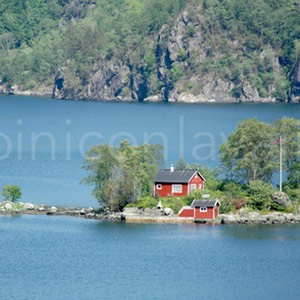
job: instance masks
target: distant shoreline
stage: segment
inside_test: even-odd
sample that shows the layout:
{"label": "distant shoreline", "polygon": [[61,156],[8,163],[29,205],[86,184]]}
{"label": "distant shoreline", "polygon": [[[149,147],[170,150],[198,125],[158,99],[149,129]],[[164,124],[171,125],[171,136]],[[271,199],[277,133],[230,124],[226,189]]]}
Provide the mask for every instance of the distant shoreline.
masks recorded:
{"label": "distant shoreline", "polygon": [[195,220],[192,218],[180,218],[176,215],[167,216],[148,214],[150,213],[144,213],[144,209],[138,209],[139,213],[132,214],[132,213],[121,212],[117,213],[100,213],[96,210],[92,208],[81,208],[59,207],[41,205],[39,206],[26,203],[23,209],[15,208],[5,208],[6,203],[1,203],[0,215],[7,215],[11,216],[16,215],[34,215],[63,216],[82,218],[102,221],[119,222],[142,224],[205,224],[209,225],[232,224],[256,225],[269,224],[300,224],[300,214],[285,213],[279,212],[271,212],[268,214],[261,214],[258,212],[254,212],[231,214],[221,214],[218,218],[211,220]]}
{"label": "distant shoreline", "polygon": [[25,97],[42,98],[56,101],[60,101],[87,102],[120,103],[138,103],[136,104],[143,103],[160,104],[165,105],[163,104],[188,105],[205,105],[210,104],[214,105],[223,104],[225,105],[230,104],[242,104],[253,105],[266,104],[275,105],[279,104],[296,105],[300,105],[300,102],[291,102],[269,101],[246,101],[242,102],[238,101],[202,101],[196,102],[174,101],[149,101],[151,100],[143,101],[134,101],[130,99],[125,100],[113,99],[108,99],[110,100],[104,99],[100,100],[94,99],[77,99],[79,98],[70,99],[52,98],[51,94],[41,94],[25,92],[11,93],[13,94],[4,93],[0,91],[0,96],[17,97]]}

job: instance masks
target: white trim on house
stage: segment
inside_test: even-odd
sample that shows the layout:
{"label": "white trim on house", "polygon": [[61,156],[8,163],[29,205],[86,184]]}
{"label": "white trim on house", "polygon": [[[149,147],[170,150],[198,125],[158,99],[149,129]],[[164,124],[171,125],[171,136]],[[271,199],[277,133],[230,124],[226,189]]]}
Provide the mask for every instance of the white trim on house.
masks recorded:
{"label": "white trim on house", "polygon": [[156,189],[158,190],[162,190],[162,184],[156,184]]}
{"label": "white trim on house", "polygon": [[188,183],[189,184],[191,180],[195,177],[195,174],[199,175],[200,179],[201,177],[204,183],[206,181],[202,174],[200,172],[196,171],[194,173],[189,180]]}
{"label": "white trim on house", "polygon": [[182,193],[182,184],[172,184],[172,193]]}
{"label": "white trim on house", "polygon": [[178,217],[185,209],[191,209],[191,207],[189,206],[183,206],[178,213]]}
{"label": "white trim on house", "polygon": [[189,192],[190,192],[197,189],[197,184],[189,184]]}
{"label": "white trim on house", "polygon": [[206,212],[207,212],[207,207],[200,207],[200,211],[201,213]]}

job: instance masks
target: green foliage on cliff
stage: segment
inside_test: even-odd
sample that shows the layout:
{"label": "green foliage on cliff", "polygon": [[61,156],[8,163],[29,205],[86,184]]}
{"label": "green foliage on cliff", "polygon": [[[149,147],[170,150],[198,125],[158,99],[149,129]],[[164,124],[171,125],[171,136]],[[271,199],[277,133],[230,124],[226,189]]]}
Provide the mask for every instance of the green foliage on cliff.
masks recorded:
{"label": "green foliage on cliff", "polygon": [[68,66],[68,72],[82,84],[88,79],[95,63],[103,59],[112,59],[128,61],[134,65],[140,62],[141,57],[150,57],[148,45],[145,40],[160,29],[162,25],[175,18],[183,8],[186,1],[180,0],[157,0],[153,1],[121,0],[110,1],[106,0],[91,1],[67,0],[62,1],[26,0],[22,1],[18,0],[8,1],[0,0],[0,74],[2,81],[21,85],[25,88],[29,88],[33,85],[53,80],[58,69],[64,66]]}
{"label": "green foliage on cliff", "polygon": [[[151,93],[158,93],[164,84],[171,88],[180,80],[187,80],[194,75],[213,74],[234,84],[231,94],[238,99],[243,93],[243,84],[248,83],[255,87],[261,97],[265,97],[273,86],[273,96],[282,101],[287,99],[291,84],[293,71],[300,52],[300,4],[293,0],[256,0],[250,1],[228,0],[87,0],[16,0],[8,1],[0,0],[0,80],[11,85],[16,84],[25,89],[30,89],[42,83],[50,87],[58,70],[63,68],[70,81],[70,87],[84,87],[101,62],[108,61],[130,66],[133,73],[142,73]],[[166,47],[167,41],[159,39],[160,33],[170,34],[172,26],[176,24],[176,19],[186,9],[190,19],[197,15],[201,21],[201,26],[196,22],[190,22],[185,30],[184,45],[178,51],[178,55],[175,61],[166,61],[167,71],[163,79],[158,73],[158,58],[161,48]],[[189,40],[193,39],[200,27],[202,31],[201,36],[203,48],[206,56],[205,61],[199,60],[199,53],[186,48]],[[185,88],[193,93],[202,88],[189,83]],[[279,58],[282,73],[274,68],[274,57]],[[232,47],[237,41],[239,46]]]}

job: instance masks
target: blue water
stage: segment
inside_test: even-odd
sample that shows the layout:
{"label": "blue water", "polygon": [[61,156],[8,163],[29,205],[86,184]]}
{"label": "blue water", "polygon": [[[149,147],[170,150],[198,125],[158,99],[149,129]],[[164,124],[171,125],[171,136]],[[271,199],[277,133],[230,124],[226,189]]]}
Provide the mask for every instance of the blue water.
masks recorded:
{"label": "blue water", "polygon": [[169,225],[140,225],[117,223],[109,223],[64,217],[34,216],[8,217],[0,216],[0,253],[1,269],[0,284],[1,288],[0,299],[42,299],[46,300],[61,299],[214,299],[273,299],[299,299],[300,289],[300,225],[270,226],[245,226]]}
{"label": "blue water", "polygon": [[83,206],[97,206],[97,202],[91,197],[91,188],[80,184],[80,181],[86,174],[81,168],[85,151],[95,144],[106,143],[118,146],[121,140],[128,139],[134,144],[140,144],[146,142],[164,144],[165,150],[166,167],[175,162],[181,157],[191,163],[207,164],[213,167],[218,165],[218,147],[235,128],[237,124],[247,118],[256,117],[263,121],[271,123],[283,116],[288,116],[300,119],[300,104],[208,104],[194,105],[155,103],[118,103],[67,101],[55,101],[50,99],[34,97],[14,97],[0,96],[0,190],[3,184],[16,184],[21,186],[23,193],[21,201],[54,205]]}

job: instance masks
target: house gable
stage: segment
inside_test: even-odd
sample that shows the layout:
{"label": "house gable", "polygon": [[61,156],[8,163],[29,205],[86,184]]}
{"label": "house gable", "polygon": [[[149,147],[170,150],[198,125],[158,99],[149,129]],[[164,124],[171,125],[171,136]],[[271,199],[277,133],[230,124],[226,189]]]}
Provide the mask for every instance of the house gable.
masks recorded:
{"label": "house gable", "polygon": [[219,216],[219,208],[221,204],[220,204],[219,200],[196,200],[196,199],[192,202],[191,206],[186,206],[182,208],[178,215],[180,217],[193,217],[195,220],[200,219],[213,219]]}

